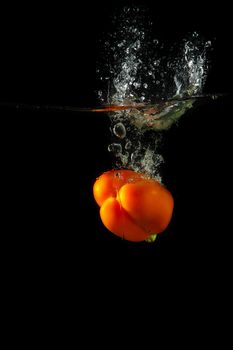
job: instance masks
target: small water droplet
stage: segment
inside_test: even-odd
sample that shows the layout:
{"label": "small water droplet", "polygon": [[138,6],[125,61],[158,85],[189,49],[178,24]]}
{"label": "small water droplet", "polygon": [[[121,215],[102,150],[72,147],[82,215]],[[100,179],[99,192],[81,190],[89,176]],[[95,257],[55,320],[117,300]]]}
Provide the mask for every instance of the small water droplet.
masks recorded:
{"label": "small water droplet", "polygon": [[143,87],[147,89],[148,85],[149,84],[145,83],[144,82]]}
{"label": "small water droplet", "polygon": [[211,41],[207,41],[205,44],[206,49],[207,48],[211,46],[212,45]]}
{"label": "small water droplet", "polygon": [[140,83],[136,82],[134,82],[133,85],[135,88],[139,88],[140,87]]}
{"label": "small water droplet", "polygon": [[122,139],[126,136],[126,131],[125,127],[123,123],[120,122],[118,123],[115,125],[114,125],[113,129],[113,133],[118,137]]}

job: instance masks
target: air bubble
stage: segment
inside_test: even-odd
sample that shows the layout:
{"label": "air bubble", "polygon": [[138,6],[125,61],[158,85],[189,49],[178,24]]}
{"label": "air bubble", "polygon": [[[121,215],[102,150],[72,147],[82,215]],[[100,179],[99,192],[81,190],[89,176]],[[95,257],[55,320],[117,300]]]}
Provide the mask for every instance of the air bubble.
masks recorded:
{"label": "air bubble", "polygon": [[132,143],[133,142],[129,141],[125,144],[125,149],[128,150],[132,147]]}
{"label": "air bubble", "polygon": [[139,155],[137,151],[136,151],[132,153],[130,159],[131,157],[131,162],[133,163],[138,160]]}
{"label": "air bubble", "polygon": [[123,139],[126,135],[126,131],[125,127],[123,123],[120,122],[118,123],[116,125],[115,124],[113,128],[113,132],[118,138]]}
{"label": "air bubble", "polygon": [[133,85],[135,88],[138,88],[142,85],[140,83],[136,82],[134,82]]}
{"label": "air bubble", "polygon": [[121,154],[122,150],[122,146],[120,144],[116,143],[113,143],[108,146],[108,151],[115,154],[116,155],[117,155]]}

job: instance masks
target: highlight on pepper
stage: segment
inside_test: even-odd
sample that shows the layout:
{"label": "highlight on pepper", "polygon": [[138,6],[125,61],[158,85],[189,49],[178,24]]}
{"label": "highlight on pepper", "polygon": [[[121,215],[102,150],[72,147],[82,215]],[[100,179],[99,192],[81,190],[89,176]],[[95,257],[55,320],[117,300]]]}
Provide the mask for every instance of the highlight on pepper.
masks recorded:
{"label": "highlight on pepper", "polygon": [[96,179],[93,188],[94,197],[100,208],[100,216],[103,223],[109,231],[125,240],[137,242],[144,241],[154,241],[157,235],[163,232],[167,227],[171,219],[174,205],[174,201],[172,195],[162,184],[155,180],[148,178],[143,174],[128,170],[111,170],[104,173]]}

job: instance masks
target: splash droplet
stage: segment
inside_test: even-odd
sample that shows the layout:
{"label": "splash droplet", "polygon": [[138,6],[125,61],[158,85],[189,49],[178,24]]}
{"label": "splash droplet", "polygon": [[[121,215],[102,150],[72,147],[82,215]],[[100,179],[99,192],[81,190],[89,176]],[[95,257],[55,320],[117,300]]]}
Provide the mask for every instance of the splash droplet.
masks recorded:
{"label": "splash droplet", "polygon": [[207,41],[205,44],[205,48],[207,48],[211,47],[212,44],[211,41]]}

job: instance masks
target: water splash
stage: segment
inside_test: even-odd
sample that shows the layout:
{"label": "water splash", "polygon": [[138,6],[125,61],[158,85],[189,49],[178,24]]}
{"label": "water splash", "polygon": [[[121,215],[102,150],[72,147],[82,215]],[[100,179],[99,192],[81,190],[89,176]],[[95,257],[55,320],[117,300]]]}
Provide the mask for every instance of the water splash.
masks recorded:
{"label": "water splash", "polygon": [[[129,104],[133,106],[142,103],[150,104],[158,101],[163,103],[162,112],[158,114],[152,110],[140,112],[137,108],[124,111],[117,111],[110,115],[114,140],[114,145],[121,145],[114,148],[111,144],[109,150],[116,155],[116,166],[130,168],[136,171],[142,172],[161,181],[160,166],[164,161],[158,150],[162,140],[160,131],[168,129],[186,110],[192,106],[192,100],[168,103],[167,100],[194,96],[201,93],[206,79],[208,69],[207,58],[207,50],[211,45],[210,41],[204,41],[196,31],[180,43],[168,48],[164,48],[164,44],[152,35],[152,23],[146,14],[133,6],[133,8],[124,8],[120,17],[115,19],[116,30],[109,34],[109,38],[105,42],[103,55],[106,59],[105,63],[101,63],[102,69],[99,69],[100,79],[103,83],[103,87],[98,93],[101,101],[108,104],[125,105]],[[157,130],[150,138],[146,137],[149,129]]]}
{"label": "water splash", "polygon": [[191,38],[187,40],[183,40],[183,48],[178,58],[174,58],[170,65],[175,70],[174,79],[176,90],[174,95],[182,97],[187,95],[192,96],[196,94],[201,93],[207,76],[208,68],[207,53],[208,49],[211,45],[211,41],[204,41],[197,32],[194,32]]}

